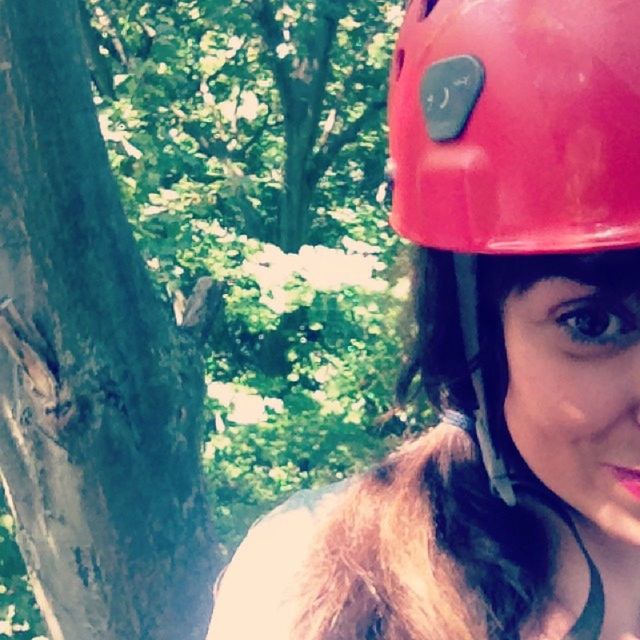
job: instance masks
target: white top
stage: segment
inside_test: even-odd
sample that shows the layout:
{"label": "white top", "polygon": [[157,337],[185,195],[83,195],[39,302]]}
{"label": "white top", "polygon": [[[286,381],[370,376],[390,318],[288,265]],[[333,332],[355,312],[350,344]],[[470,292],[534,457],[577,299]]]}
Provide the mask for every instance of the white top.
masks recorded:
{"label": "white top", "polygon": [[318,490],[304,490],[295,494],[283,504],[255,523],[239,547],[223,575],[217,595],[207,640],[301,640],[293,637],[291,630],[294,612],[290,597],[299,583],[299,576],[312,549],[312,541],[319,526],[331,511],[350,482],[346,480]]}

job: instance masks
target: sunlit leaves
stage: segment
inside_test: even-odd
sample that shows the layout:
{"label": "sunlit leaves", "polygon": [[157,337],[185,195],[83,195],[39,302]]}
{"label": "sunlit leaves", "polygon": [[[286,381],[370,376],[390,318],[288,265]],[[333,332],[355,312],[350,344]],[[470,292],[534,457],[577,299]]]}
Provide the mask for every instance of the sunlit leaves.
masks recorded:
{"label": "sunlit leaves", "polygon": [[286,179],[285,113],[266,42],[255,20],[255,3],[233,0],[180,1],[173,3],[113,1],[112,29],[101,23],[107,52],[115,29],[128,55],[126,64],[115,63],[117,100],[100,100],[100,115],[110,155],[143,256],[167,299],[185,298],[197,277],[208,274],[224,284],[224,317],[210,341],[204,463],[211,482],[213,504],[223,542],[232,547],[251,520],[286,492],[343,477],[366,464],[405,431],[416,427],[416,416],[392,412],[394,376],[401,362],[402,341],[397,328],[401,305],[397,297],[406,294],[406,269],[390,268],[398,252],[398,242],[387,223],[388,196],[384,174],[386,147],[383,112],[378,108],[347,142],[332,151],[332,142],[347,133],[372,105],[384,103],[388,61],[401,12],[398,3],[382,0],[359,0],[345,4],[327,0],[292,0],[272,2],[278,30],[273,45],[276,57],[287,64],[301,105],[314,71],[318,29],[325,18],[339,19],[335,42],[330,54],[328,80],[309,162],[326,154],[329,159],[312,184],[309,237],[300,251],[288,255],[278,248],[278,225]]}
{"label": "sunlit leaves", "polygon": [[25,566],[14,538],[15,534],[15,526],[13,518],[8,514],[4,499],[0,494],[0,637],[9,637],[21,640],[45,640],[44,629],[34,597],[28,584]]}

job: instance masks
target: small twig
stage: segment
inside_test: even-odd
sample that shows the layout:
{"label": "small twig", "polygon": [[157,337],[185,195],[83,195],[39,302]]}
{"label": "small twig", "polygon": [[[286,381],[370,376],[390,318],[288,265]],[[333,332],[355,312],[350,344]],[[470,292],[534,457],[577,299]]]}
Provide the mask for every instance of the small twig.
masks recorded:
{"label": "small twig", "polygon": [[116,59],[127,69],[129,65],[128,56],[123,43],[115,26],[115,22],[105,8],[96,3],[93,7],[93,12],[100,28],[109,37],[111,47]]}

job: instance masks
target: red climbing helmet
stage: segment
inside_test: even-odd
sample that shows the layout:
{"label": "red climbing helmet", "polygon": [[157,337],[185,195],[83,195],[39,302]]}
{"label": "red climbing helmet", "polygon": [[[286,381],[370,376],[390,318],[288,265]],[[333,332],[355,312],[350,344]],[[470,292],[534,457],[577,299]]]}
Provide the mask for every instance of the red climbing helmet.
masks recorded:
{"label": "red climbing helmet", "polygon": [[640,1],[622,0],[589,3],[575,0],[411,0],[399,37],[392,66],[389,110],[391,159],[394,188],[391,222],[398,232],[418,244],[460,252],[514,254],[591,251],[640,245]]}

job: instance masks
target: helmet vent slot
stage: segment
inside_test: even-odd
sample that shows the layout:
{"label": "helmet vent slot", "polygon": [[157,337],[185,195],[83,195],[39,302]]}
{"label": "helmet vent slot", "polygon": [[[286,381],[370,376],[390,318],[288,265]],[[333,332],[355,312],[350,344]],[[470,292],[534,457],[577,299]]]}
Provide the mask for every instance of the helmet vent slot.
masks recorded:
{"label": "helmet vent slot", "polygon": [[405,49],[398,49],[395,56],[393,76],[396,81],[400,78],[404,66],[405,58]]}
{"label": "helmet vent slot", "polygon": [[419,17],[420,20],[423,20],[428,17],[438,3],[438,0],[422,0],[422,6],[421,11]]}

